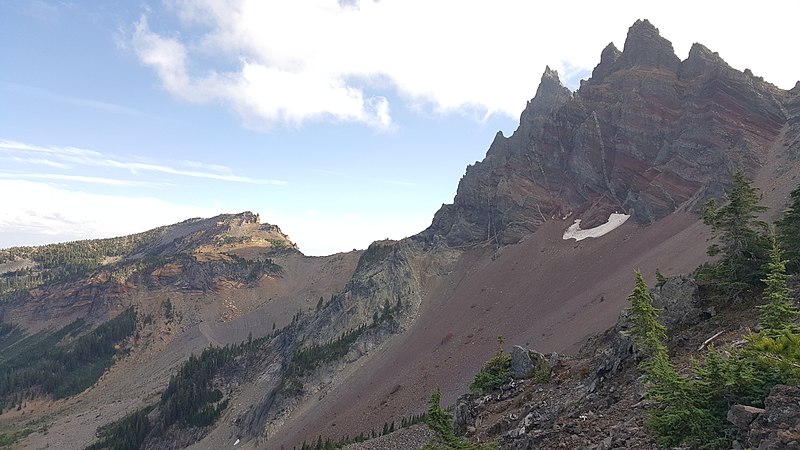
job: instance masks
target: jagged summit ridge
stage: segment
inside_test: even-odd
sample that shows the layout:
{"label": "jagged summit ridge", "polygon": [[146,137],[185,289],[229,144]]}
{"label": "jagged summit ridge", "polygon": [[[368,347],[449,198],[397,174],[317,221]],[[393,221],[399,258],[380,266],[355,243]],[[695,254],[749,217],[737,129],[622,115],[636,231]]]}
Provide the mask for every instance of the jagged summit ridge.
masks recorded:
{"label": "jagged summit ridge", "polygon": [[546,66],[535,95],[533,99],[529,101],[527,106],[521,115],[520,122],[521,125],[529,120],[543,119],[551,115],[569,99],[573,96],[572,92],[561,83],[558,72]]}
{"label": "jagged summit ridge", "polygon": [[622,53],[615,63],[616,70],[628,69],[638,66],[647,66],[676,72],[681,60],[675,54],[671,42],[660,35],[659,30],[648,21],[649,20],[638,20],[630,27]]}
{"label": "jagged summit ridge", "polygon": [[753,174],[764,162],[767,150],[787,126],[786,136],[797,136],[797,124],[789,121],[792,93],[778,88],[749,72],[732,69],[718,54],[697,43],[683,62],[676,56],[670,41],[662,37],[656,27],[647,20],[639,20],[630,27],[622,52],[612,43],[604,48],[590,78],[573,94],[557,80],[557,73],[547,66],[535,95],[522,112],[518,129],[509,138],[497,134],[483,161],[467,167],[452,205],[443,205],[422,237],[431,242],[443,241],[454,246],[491,241],[507,243],[517,242],[545,221],[572,215],[583,219],[587,226],[597,225],[613,212],[631,214],[638,223],[649,223],[677,210],[694,210],[708,198],[721,196],[733,172],[740,170]]}
{"label": "jagged summit ridge", "polygon": [[601,53],[600,62],[595,67],[592,72],[591,80],[597,83],[602,82],[605,78],[612,70],[621,53],[614,44],[612,41],[605,47]]}

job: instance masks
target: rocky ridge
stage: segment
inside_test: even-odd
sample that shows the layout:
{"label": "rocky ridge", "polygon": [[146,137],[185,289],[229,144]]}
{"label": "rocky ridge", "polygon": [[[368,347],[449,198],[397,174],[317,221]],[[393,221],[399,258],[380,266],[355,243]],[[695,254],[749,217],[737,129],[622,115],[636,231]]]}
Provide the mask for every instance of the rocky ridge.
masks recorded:
{"label": "rocky ridge", "polygon": [[562,86],[556,72],[547,67],[535,95],[521,115],[519,128],[508,138],[498,132],[484,160],[468,167],[452,205],[445,205],[436,213],[431,227],[422,234],[428,241],[455,246],[491,241],[503,244],[516,242],[548,220],[570,216],[582,218],[587,227],[603,222],[611,212],[625,212],[646,225],[676,210],[696,210],[706,199],[722,195],[733,172],[740,170],[753,175],[766,160],[766,149],[782,136],[795,153],[798,145],[797,91],[783,91],[747,70],[741,72],[730,67],[719,55],[696,43],[683,62],[676,56],[671,45],[648,20],[639,20],[631,27],[622,52],[611,43],[602,51],[600,62],[575,93]]}
{"label": "rocky ridge", "polygon": [[[39,313],[30,321],[14,312],[22,311],[15,308],[8,309],[9,319],[21,324],[37,321],[47,321],[69,309],[68,317],[86,316],[102,319],[110,307],[138,286],[153,289],[160,286],[172,286],[189,291],[205,291],[218,289],[230,284],[245,282],[262,269],[266,272],[278,270],[278,266],[266,264],[246,264],[245,261],[265,260],[266,256],[279,252],[299,252],[295,244],[275,225],[261,224],[258,214],[244,212],[239,214],[225,214],[207,219],[192,219],[121,238],[82,241],[39,247],[21,247],[2,250],[0,256],[17,262],[26,261],[32,271],[46,274],[50,269],[44,255],[49,253],[68,255],[72,252],[83,252],[91,267],[85,276],[74,277],[56,285],[33,289],[16,300],[15,304],[22,306],[35,304]],[[105,306],[95,300],[101,297],[105,299]],[[79,260],[76,264],[88,264]]]}

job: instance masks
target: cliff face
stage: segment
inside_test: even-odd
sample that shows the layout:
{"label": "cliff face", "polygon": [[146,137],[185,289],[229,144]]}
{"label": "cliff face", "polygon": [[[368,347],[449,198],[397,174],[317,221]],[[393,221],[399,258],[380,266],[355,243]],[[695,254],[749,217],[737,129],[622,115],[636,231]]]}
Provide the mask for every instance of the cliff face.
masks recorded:
{"label": "cliff face", "polygon": [[468,167],[459,185],[453,204],[442,206],[422,236],[431,241],[443,240],[450,246],[493,240],[501,244],[516,242],[549,219],[575,215],[591,226],[605,220],[611,211],[630,213],[639,223],[649,223],[676,210],[695,209],[708,198],[721,196],[732,173],[741,170],[751,175],[764,163],[765,150],[794,124],[793,140],[797,141],[797,92],[781,90],[749,72],[732,69],[715,53],[697,43],[683,62],[675,55],[671,43],[662,37],[654,26],[644,19],[631,26],[622,53],[610,43],[602,52],[599,64],[575,93],[562,86],[555,71],[546,68],[536,94],[521,114],[519,128],[508,138],[498,133],[484,160]]}

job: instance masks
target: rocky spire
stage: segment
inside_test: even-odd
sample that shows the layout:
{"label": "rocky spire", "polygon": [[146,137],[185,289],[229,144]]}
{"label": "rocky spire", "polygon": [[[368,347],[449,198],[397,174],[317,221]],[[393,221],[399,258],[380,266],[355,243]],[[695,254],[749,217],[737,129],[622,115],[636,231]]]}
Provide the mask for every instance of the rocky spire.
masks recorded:
{"label": "rocky spire", "polygon": [[621,54],[621,53],[612,42],[606,46],[602,52],[599,64],[593,69],[590,81],[595,83],[599,83],[603,81],[607,75],[613,71],[613,67]]}
{"label": "rocky spire", "polygon": [[675,55],[671,42],[660,36],[658,29],[651,24],[647,19],[636,21],[629,29],[624,48],[615,65],[614,70],[631,68],[637,66],[649,66],[677,72],[681,60]]}
{"label": "rocky spire", "polygon": [[720,67],[729,68],[728,64],[720,57],[718,53],[712,51],[703,45],[696,42],[691,48],[688,57],[681,64],[679,74],[681,79],[690,79],[706,73],[710,73]]}
{"label": "rocky spire", "polygon": [[553,70],[548,66],[546,67],[534,97],[529,103],[522,115],[522,120],[526,117],[541,117],[548,116],[564,104],[573,94],[561,82],[557,71]]}

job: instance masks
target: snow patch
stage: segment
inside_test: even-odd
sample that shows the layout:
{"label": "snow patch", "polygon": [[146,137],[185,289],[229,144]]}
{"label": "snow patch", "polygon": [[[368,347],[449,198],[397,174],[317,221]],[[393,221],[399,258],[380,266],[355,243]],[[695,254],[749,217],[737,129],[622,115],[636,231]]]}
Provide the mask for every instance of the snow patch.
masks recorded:
{"label": "snow patch", "polygon": [[631,215],[612,213],[606,223],[593,228],[584,230],[580,229],[580,225],[581,219],[576,219],[572,225],[564,232],[563,240],[574,239],[577,241],[587,238],[593,238],[602,236],[622,225]]}

